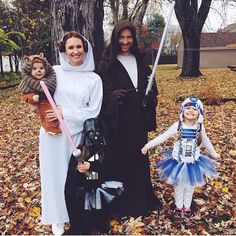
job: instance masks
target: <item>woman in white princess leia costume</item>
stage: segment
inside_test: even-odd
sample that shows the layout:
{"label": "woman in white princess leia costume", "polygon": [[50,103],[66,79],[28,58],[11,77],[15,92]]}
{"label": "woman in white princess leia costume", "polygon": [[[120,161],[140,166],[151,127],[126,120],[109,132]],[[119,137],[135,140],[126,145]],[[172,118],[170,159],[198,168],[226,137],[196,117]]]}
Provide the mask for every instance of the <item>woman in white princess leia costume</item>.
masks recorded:
{"label": "woman in white princess leia costume", "polygon": [[[82,36],[78,33],[73,31],[65,34],[59,43],[60,59],[60,64],[53,67],[56,73],[57,79],[57,85],[54,97],[55,102],[60,111],[69,132],[77,146],[80,142],[84,121],[89,118],[95,118],[99,114],[102,102],[102,82],[99,76],[93,72],[95,68],[92,49],[90,43]],[[72,153],[72,148],[64,133],[56,136],[48,135],[41,126],[39,141],[39,155],[40,165],[41,187],[42,223],[52,225],[52,230],[54,235],[61,235],[64,231],[64,223],[69,221],[65,200],[64,190],[69,161]],[[48,119],[56,119],[55,115],[53,111],[49,111],[47,115]]]}

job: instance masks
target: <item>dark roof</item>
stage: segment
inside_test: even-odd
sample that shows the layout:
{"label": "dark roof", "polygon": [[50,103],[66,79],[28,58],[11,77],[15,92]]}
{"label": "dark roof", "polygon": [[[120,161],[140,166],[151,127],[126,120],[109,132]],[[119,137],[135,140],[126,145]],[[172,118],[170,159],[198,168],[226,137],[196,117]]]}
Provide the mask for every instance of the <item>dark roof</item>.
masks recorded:
{"label": "dark roof", "polygon": [[219,32],[217,33],[202,33],[201,35],[201,39],[200,44],[201,42],[201,47],[224,47],[231,44],[236,44],[236,32],[231,33],[229,32]]}
{"label": "dark roof", "polygon": [[227,25],[225,28],[218,30],[218,32],[236,32],[236,23],[232,23],[234,24]]}

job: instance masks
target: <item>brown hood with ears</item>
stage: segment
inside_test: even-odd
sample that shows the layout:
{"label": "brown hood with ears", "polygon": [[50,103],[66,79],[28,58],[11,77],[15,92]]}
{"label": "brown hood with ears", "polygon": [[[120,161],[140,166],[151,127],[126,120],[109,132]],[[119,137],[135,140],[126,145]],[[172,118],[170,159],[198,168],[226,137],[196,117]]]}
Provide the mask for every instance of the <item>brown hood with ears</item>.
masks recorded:
{"label": "brown hood with ears", "polygon": [[51,70],[51,66],[48,62],[44,56],[44,53],[39,53],[41,54],[29,55],[31,56],[27,55],[24,55],[22,58],[22,70],[23,70],[29,75],[31,75],[31,70],[33,63],[37,61],[38,62],[42,62],[44,64],[46,72],[46,74]]}
{"label": "brown hood with ears", "polygon": [[47,61],[45,57],[44,58],[44,53],[41,52],[41,53],[37,55],[38,54],[27,56],[29,55],[24,55],[22,58],[22,62],[24,63],[28,62],[32,62],[37,59],[41,61],[42,61],[42,62],[46,67]]}
{"label": "brown hood with ears", "polygon": [[45,69],[46,75],[45,73],[45,78],[41,79],[42,82],[43,80],[51,93],[52,94],[54,93],[56,86],[56,76],[55,72],[52,67],[47,61],[43,55],[42,53],[38,55],[25,56],[22,58],[22,62],[21,69],[22,80],[19,86],[20,91],[24,93],[44,93],[43,90],[40,85],[40,80],[38,80],[32,77],[31,73],[32,67],[34,60],[39,60],[45,63]]}

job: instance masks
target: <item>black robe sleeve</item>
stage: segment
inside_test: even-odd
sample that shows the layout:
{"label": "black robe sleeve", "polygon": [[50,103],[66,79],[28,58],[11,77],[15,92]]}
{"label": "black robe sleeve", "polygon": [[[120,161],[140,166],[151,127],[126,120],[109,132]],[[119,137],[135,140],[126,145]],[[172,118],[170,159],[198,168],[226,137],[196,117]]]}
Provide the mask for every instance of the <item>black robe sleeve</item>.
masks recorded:
{"label": "black robe sleeve", "polygon": [[109,130],[112,132],[116,132],[116,131],[118,127],[119,105],[113,94],[113,93],[116,89],[111,78],[111,74],[112,74],[110,69],[107,69],[101,72],[101,76],[103,84],[103,100],[101,116],[105,123],[108,124],[109,124]]}

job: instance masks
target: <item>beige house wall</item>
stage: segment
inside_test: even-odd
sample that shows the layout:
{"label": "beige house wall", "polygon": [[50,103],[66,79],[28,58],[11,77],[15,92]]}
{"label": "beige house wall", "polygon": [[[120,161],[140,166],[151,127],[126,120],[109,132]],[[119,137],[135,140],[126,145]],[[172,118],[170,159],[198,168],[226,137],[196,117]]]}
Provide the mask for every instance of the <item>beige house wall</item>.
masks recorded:
{"label": "beige house wall", "polygon": [[[215,48],[213,47],[206,48],[208,47],[204,48],[201,48],[200,51],[200,68],[209,68],[222,67],[226,67],[229,65],[235,65],[236,63],[236,48],[220,47]],[[178,67],[182,67],[183,55],[183,47],[180,46],[178,50],[178,56],[177,63]]]}

